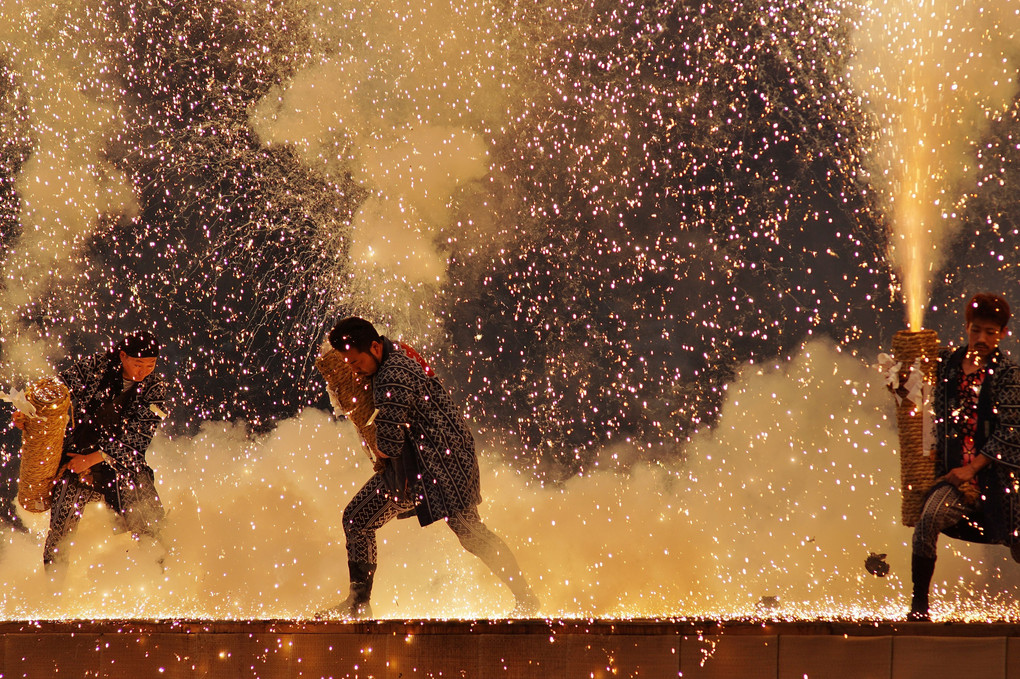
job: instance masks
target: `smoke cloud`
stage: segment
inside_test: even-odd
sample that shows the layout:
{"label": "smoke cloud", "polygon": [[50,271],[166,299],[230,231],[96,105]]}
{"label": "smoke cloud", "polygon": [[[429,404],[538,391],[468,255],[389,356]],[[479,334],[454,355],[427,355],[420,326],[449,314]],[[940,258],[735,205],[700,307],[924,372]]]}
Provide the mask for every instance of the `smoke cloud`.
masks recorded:
{"label": "smoke cloud", "polygon": [[[895,428],[891,401],[876,370],[825,342],[812,342],[781,366],[746,366],[729,388],[718,427],[693,439],[688,463],[613,465],[634,453],[623,447],[603,450],[602,471],[546,487],[499,463],[499,451],[483,450],[483,519],[509,543],[543,602],[542,614],[553,616],[667,616],[896,617],[905,611],[909,589],[909,529],[900,526]],[[157,438],[150,453],[167,513],[165,572],[156,563],[162,549],[113,532],[113,514],[99,505],[89,506],[73,547],[60,598],[39,563],[46,515],[25,517],[33,529],[28,535],[8,534],[0,545],[0,614],[5,618],[122,617],[303,618],[342,599],[348,585],[340,511],[372,471],[351,426],[316,410],[307,410],[266,436],[251,438],[240,424],[209,423],[195,437]],[[412,520],[394,522],[380,531],[380,562],[372,608],[379,617],[504,617],[513,607],[512,597],[441,523],[422,529]],[[1020,583],[1006,551],[944,540],[936,577],[935,614],[967,618],[1012,617]],[[863,568],[869,552],[886,553],[892,574],[878,579]],[[778,597],[777,607],[762,608],[763,597]]]}
{"label": "smoke cloud", "polygon": [[350,253],[351,287],[347,307],[388,321],[400,328],[435,329],[430,309],[446,279],[448,241],[455,226],[451,219],[460,189],[485,177],[490,170],[488,145],[479,132],[499,124],[507,114],[508,78],[495,47],[502,38],[497,19],[474,6],[467,12],[457,1],[420,6],[382,2],[349,14],[324,6],[309,26],[316,42],[309,64],[253,106],[250,124],[265,144],[290,146],[306,164],[333,177],[347,174],[370,192],[351,224]]}
{"label": "smoke cloud", "polygon": [[75,310],[63,308],[62,289],[73,285],[80,270],[80,253],[97,227],[105,220],[132,219],[139,209],[131,181],[106,158],[106,151],[123,129],[118,93],[104,74],[109,72],[109,54],[105,47],[111,31],[104,2],[16,2],[0,5],[0,51],[25,99],[22,107],[33,146],[14,183],[20,202],[20,234],[10,242],[3,256],[4,285],[0,294],[0,318],[8,376],[48,372],[50,359],[57,351],[56,336],[39,327],[38,317],[45,316],[44,324],[61,321]]}

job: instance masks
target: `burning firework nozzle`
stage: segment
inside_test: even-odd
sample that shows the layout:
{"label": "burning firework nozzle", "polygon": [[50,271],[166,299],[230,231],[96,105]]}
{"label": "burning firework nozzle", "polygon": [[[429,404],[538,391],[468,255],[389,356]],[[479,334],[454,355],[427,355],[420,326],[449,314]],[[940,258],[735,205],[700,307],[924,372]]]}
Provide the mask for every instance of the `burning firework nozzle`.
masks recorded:
{"label": "burning firework nozzle", "polygon": [[344,415],[356,426],[366,453],[371,460],[375,461],[377,447],[374,420],[378,411],[375,407],[371,387],[371,381],[354,373],[349,364],[344,361],[340,352],[324,344],[323,350],[315,364],[326,383],[327,389],[336,415]]}
{"label": "burning firework nozzle", "polygon": [[38,513],[47,511],[50,507],[50,498],[52,482],[58,471],[65,430],[68,421],[71,400],[68,388],[56,378],[45,378],[33,384],[26,391],[26,397],[33,409],[34,416],[26,420],[23,432],[19,478],[18,501],[25,510]]}

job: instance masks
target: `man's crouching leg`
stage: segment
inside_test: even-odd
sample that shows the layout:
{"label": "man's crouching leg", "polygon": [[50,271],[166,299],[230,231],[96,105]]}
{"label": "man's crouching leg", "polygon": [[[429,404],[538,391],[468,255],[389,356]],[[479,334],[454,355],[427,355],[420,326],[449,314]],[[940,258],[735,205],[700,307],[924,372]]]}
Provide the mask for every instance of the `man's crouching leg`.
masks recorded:
{"label": "man's crouching leg", "polygon": [[87,503],[100,498],[90,487],[80,482],[77,475],[68,471],[54,484],[51,497],[50,520],[43,551],[43,562],[47,573],[52,575],[58,571],[57,565],[67,560],[62,552],[69,541],[70,536],[75,532]]}
{"label": "man's crouching leg", "polygon": [[348,596],[340,604],[318,612],[315,617],[319,619],[367,619],[372,617],[372,610],[369,603],[378,559],[376,537],[376,531],[398,515],[401,510],[408,508],[391,502],[384,491],[384,484],[381,474],[377,473],[366,483],[345,508],[342,519],[346,540],[350,583]]}
{"label": "man's crouching leg", "polygon": [[130,480],[122,480],[111,488],[105,494],[107,502],[119,516],[122,523],[122,528],[127,530],[137,542],[144,537],[151,540],[156,550],[154,557],[157,564],[164,570],[168,549],[161,536],[161,531],[166,513],[154,484],[154,477],[150,474],[140,473]]}
{"label": "man's crouching leg", "polygon": [[930,491],[914,529],[911,568],[912,592],[911,607],[906,618],[911,621],[930,621],[929,594],[937,556],[937,540],[941,531],[956,524],[966,516],[967,509],[962,492],[948,483],[941,483]]}
{"label": "man's crouching leg", "polygon": [[483,524],[476,507],[470,507],[448,518],[448,524],[466,550],[479,557],[502,582],[511,590],[517,603],[511,617],[534,617],[538,613],[539,599],[527,582],[511,550],[501,538]]}

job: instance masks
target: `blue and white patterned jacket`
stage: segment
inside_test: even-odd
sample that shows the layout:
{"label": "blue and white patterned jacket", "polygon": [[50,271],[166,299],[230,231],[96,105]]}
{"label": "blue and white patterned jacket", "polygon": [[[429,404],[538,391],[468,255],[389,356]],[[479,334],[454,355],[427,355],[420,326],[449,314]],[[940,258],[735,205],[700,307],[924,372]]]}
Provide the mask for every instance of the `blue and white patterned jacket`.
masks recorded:
{"label": "blue and white patterned jacket", "polygon": [[441,383],[422,362],[403,347],[383,337],[384,353],[378,369],[373,378],[373,399],[378,411],[375,421],[378,448],[398,470],[397,478],[413,492],[417,501],[416,513],[420,523],[424,526],[478,504],[481,500],[479,470],[473,439],[460,412]]}
{"label": "blue and white patterned jacket", "polygon": [[[977,477],[982,497],[980,507],[968,523],[961,523],[945,531],[947,535],[978,542],[1011,545],[1018,540],[1020,528],[1020,392],[1020,368],[998,349],[989,358],[988,374],[979,391],[977,430],[975,434],[975,451],[992,459],[994,463],[983,468]],[[960,463],[960,443],[951,423],[953,410],[959,406],[957,393],[966,346],[955,350],[944,349],[940,352],[937,376],[933,397],[936,456],[936,478],[941,476]]]}
{"label": "blue and white patterned jacket", "polygon": [[[166,389],[166,383],[154,371],[136,386],[134,394],[126,404],[117,424],[99,444],[107,463],[111,465],[118,476],[152,472],[145,458],[145,453],[162,419]],[[120,359],[113,352],[103,352],[79,360],[60,373],[60,378],[69,389],[72,401],[72,418],[68,425],[64,445],[65,455],[71,451],[73,429],[89,420],[92,412],[115,396],[122,384]]]}

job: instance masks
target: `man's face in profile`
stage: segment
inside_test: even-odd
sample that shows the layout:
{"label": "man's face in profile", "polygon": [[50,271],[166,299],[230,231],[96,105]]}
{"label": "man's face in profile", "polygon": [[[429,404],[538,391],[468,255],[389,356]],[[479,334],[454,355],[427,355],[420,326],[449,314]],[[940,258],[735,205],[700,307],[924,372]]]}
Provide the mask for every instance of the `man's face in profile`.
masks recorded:
{"label": "man's face in profile", "polygon": [[346,363],[351,366],[354,373],[363,377],[369,377],[373,375],[377,372],[382,356],[382,344],[379,342],[372,342],[368,352],[363,352],[355,348],[344,350],[340,350],[340,353]]}

